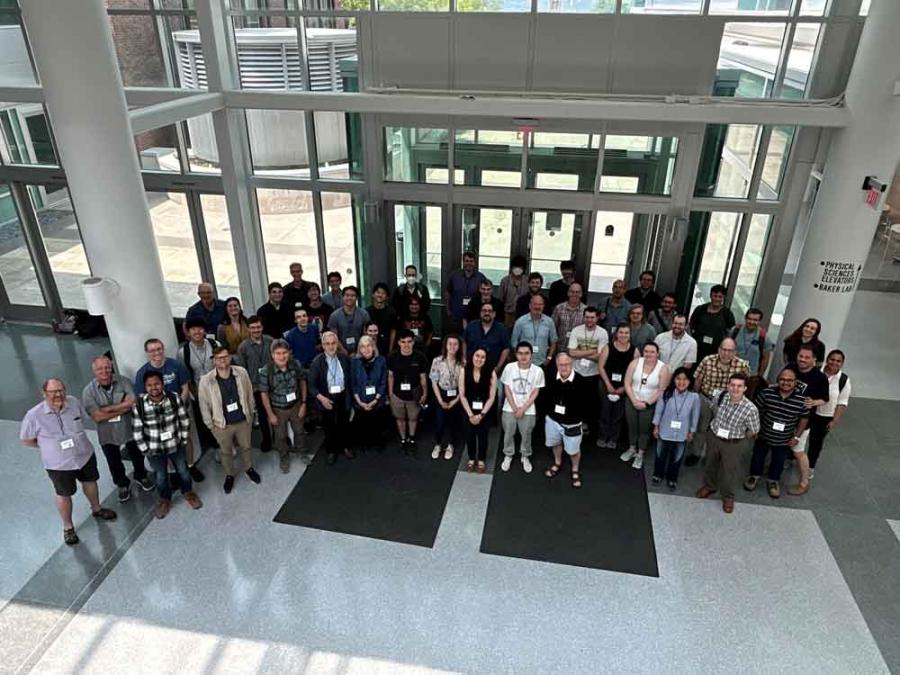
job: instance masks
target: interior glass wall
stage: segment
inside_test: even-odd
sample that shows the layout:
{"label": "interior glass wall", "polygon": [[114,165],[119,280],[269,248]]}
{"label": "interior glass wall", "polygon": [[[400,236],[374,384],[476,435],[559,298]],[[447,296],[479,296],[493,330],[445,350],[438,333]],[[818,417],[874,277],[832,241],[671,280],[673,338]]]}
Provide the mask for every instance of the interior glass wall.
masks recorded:
{"label": "interior glass wall", "polygon": [[197,302],[197,286],[202,280],[186,194],[179,192],[147,192],[146,196],[152,225],[163,274],[163,278],[171,308],[175,316],[183,316],[189,306]]}
{"label": "interior glass wall", "polygon": [[520,188],[522,183],[522,159],[524,134],[518,131],[481,129],[457,129],[454,135],[455,141],[454,156],[456,184],[490,187]]}
{"label": "interior glass wall", "polygon": [[230,225],[224,196],[215,194],[201,194],[200,200],[204,225],[213,271],[216,289],[219,297],[224,298],[232,296],[241,298],[237,267],[235,258]]}
{"label": "interior glass wall", "polygon": [[438,168],[446,171],[449,163],[448,148],[448,129],[399,127],[385,127],[383,132],[384,154],[384,180],[396,182],[435,182],[437,174],[425,175],[428,168]]}
{"label": "interior glass wall", "polygon": [[11,304],[42,307],[46,304],[29,251],[19,216],[9,195],[10,189],[8,185],[0,183],[0,257],[0,278],[8,300]]}
{"label": "interior glass wall", "polygon": [[28,190],[37,219],[38,225],[62,305],[67,308],[85,308],[85,301],[81,286],[81,281],[92,276],[81,239],[78,223],[66,188],[50,189],[43,186],[30,186]]}
{"label": "interior glass wall", "polygon": [[624,279],[629,256],[629,250],[635,219],[640,216],[630,212],[600,211],[596,215],[588,289],[589,293],[610,293],[615,280]]}
{"label": "interior glass wall", "polygon": [[322,271],[319,262],[312,192],[302,190],[272,189],[256,189],[265,254],[268,279],[284,282],[290,279],[289,267],[292,262],[302,262],[305,279],[321,283]]}

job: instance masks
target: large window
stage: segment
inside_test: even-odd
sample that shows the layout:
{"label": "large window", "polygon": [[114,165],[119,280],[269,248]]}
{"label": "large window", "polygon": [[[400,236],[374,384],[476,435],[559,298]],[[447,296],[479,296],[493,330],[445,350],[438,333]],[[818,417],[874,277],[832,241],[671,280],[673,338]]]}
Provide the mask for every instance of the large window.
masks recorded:
{"label": "large window", "polygon": [[[356,243],[355,210],[352,203],[352,196],[348,193],[334,193],[322,192],[322,201],[325,247],[328,272],[335,271],[341,273],[343,286],[352,285],[360,286],[356,255]],[[362,293],[367,289],[360,289]]]}
{"label": "large window", "polygon": [[775,78],[783,41],[786,25],[782,23],[729,22],[724,28],[717,67],[717,88],[727,86],[733,96],[755,98],[763,98],[772,96],[775,89]]}
{"label": "large window", "polygon": [[42,186],[31,186],[29,192],[60,299],[65,308],[84,308],[85,302],[80,282],[92,275],[90,270],[82,242],[78,224],[66,188],[52,190]]}
{"label": "large window", "polygon": [[737,278],[734,295],[731,306],[736,316],[742,316],[752,304],[757,281],[765,251],[772,216],[756,214],[751,217]]}
{"label": "large window", "polygon": [[455,180],[457,184],[491,187],[521,188],[522,170],[523,134],[517,131],[506,130],[459,129],[455,133]]}
{"label": "large window", "polygon": [[593,191],[596,179],[596,173],[599,151],[599,135],[567,133],[536,132],[530,135],[528,162],[529,186],[544,189]]}
{"label": "large window", "polygon": [[0,248],[0,278],[10,303],[18,305],[44,306],[45,302],[26,241],[22,226],[10,195],[9,186],[0,183]]}
{"label": "large window", "polygon": [[223,299],[230,296],[241,297],[229,219],[224,195],[204,194],[200,196],[203,220],[218,296]]}
{"label": "large window", "polygon": [[[384,127],[384,177],[386,181],[401,182],[435,182],[435,176],[440,175],[446,178],[446,170],[448,166],[448,129],[399,127]],[[444,174],[427,174],[430,168],[444,169]]]}
{"label": "large window", "polygon": [[321,278],[312,193],[308,191],[275,189],[256,189],[269,280],[289,280],[289,267],[292,262],[301,262],[304,270],[304,278],[321,283]]}
{"label": "large window", "polygon": [[148,192],[146,197],[168,297],[174,316],[183,316],[189,306],[197,301],[197,285],[202,281],[186,195],[175,192],[170,193]]}
{"label": "large window", "polygon": [[605,139],[603,164],[600,188],[602,192],[621,192],[637,194],[666,195],[671,193],[671,189],[678,146],[678,141],[676,137],[657,136],[607,135]]}
{"label": "large window", "polygon": [[611,292],[613,282],[618,279],[624,279],[625,275],[635,214],[628,212],[616,212],[602,211],[597,213],[592,251],[590,275],[588,283],[589,292],[606,294]]}

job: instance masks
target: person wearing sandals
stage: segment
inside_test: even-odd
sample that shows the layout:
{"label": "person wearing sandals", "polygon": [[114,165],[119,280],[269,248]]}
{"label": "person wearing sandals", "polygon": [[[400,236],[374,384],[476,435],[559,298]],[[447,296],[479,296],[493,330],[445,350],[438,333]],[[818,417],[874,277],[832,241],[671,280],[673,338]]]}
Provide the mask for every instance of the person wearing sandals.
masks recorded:
{"label": "person wearing sandals", "polygon": [[357,447],[361,452],[371,448],[381,451],[384,437],[384,430],[389,424],[386,416],[387,390],[387,366],[384,357],[379,354],[376,338],[366,334],[360,338],[356,357],[351,361],[351,375],[354,416],[353,422]]}
{"label": "person wearing sandals", "polygon": [[20,439],[25,446],[39,449],[42,463],[55,489],[56,495],[56,506],[63,523],[63,542],[71,546],[79,542],[72,519],[72,495],[76,493],[77,481],[81,483],[83,493],[90,504],[93,518],[106,521],[116,520],[117,515],[114,510],[101,507],[98,491],[99,470],[93,446],[85,431],[83,423],[88,417],[80,401],[75,397],[67,395],[64,381],[52,378],[45,381],[42,387],[44,400],[29,410],[23,419],[20,431]]}
{"label": "person wearing sandals", "polygon": [[531,363],[532,349],[530,342],[522,341],[517,344],[515,353],[516,361],[505,366],[500,380],[504,388],[505,394],[502,409],[502,424],[504,436],[502,471],[509,471],[515,452],[515,436],[517,429],[521,438],[520,454],[524,473],[531,473],[532,435],[536,422],[536,410],[535,401],[540,391],[546,385],[543,369]]}
{"label": "person wearing sandals", "polygon": [[467,417],[466,428],[466,439],[469,459],[465,470],[484,473],[486,469],[485,462],[489,428],[488,415],[495,402],[497,387],[497,379],[495,371],[489,361],[485,347],[478,347],[469,356],[464,369],[460,374],[459,380],[460,402]]}
{"label": "person wearing sandals", "polygon": [[544,475],[551,479],[558,474],[562,466],[563,450],[570,458],[572,467],[571,478],[573,488],[580,488],[582,484],[580,473],[581,445],[583,437],[583,424],[586,416],[584,409],[584,384],[582,376],[575,372],[572,359],[566,352],[556,356],[557,375],[546,385],[545,392],[546,400],[549,407],[545,420],[545,440],[547,447],[551,449],[553,454],[553,462]]}
{"label": "person wearing sandals", "polygon": [[691,390],[693,382],[688,368],[680,367],[675,372],[656,407],[653,418],[653,437],[657,440],[655,461],[652,482],[658,485],[665,476],[670,491],[677,487],[678,476],[686,445],[692,438],[698,427],[700,407],[699,395]]}
{"label": "person wearing sandals", "polygon": [[437,402],[435,424],[435,444],[431,455],[432,459],[439,459],[443,453],[444,460],[451,460],[455,454],[453,441],[462,425],[459,386],[460,373],[463,369],[462,354],[462,341],[458,334],[451,333],[444,337],[441,354],[434,359],[431,365],[429,377],[434,395]]}
{"label": "person wearing sandals", "polygon": [[601,398],[601,430],[596,443],[597,447],[613,449],[617,447],[621,432],[621,427],[625,412],[625,375],[631,362],[639,357],[639,352],[631,342],[631,330],[628,323],[620,323],[615,329],[613,341],[602,348],[598,363],[600,376],[606,394]]}
{"label": "person wearing sandals", "polygon": [[670,378],[668,368],[658,357],[659,347],[653,342],[648,342],[643,346],[642,357],[632,362],[629,366],[625,376],[626,404],[625,408],[629,437],[629,446],[619,457],[624,462],[632,461],[632,469],[642,469],[644,455],[650,444],[651,432],[656,403],[662,391],[667,387]]}

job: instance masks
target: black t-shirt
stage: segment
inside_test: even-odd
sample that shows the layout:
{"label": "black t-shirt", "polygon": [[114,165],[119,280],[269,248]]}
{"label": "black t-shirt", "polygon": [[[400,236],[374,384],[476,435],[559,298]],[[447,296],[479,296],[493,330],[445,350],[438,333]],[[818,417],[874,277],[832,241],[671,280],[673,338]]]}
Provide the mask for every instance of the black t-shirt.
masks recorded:
{"label": "black t-shirt", "polygon": [[[465,309],[464,318],[468,321],[476,321],[480,319],[480,314],[483,303],[480,296],[471,299],[469,304]],[[494,309],[496,314],[495,319],[502,321],[505,314],[503,301],[491,296],[490,303]]]}
{"label": "black t-shirt", "polygon": [[284,299],[284,304],[291,308],[291,311],[298,308],[305,307],[308,303],[308,293],[312,284],[304,279],[299,288],[295,288],[292,281],[283,286]]}
{"label": "black t-shirt", "polygon": [[283,337],[284,332],[293,327],[293,308],[284,302],[277,308],[269,302],[267,302],[257,310],[257,314],[263,325],[264,333],[276,339]]}
{"label": "black t-shirt", "polygon": [[398,330],[402,329],[406,329],[413,332],[416,345],[422,347],[429,347],[425,343],[426,336],[433,336],[434,328],[429,315],[422,315],[421,312],[419,316],[414,318],[410,316],[402,317],[396,323]]}
{"label": "black t-shirt", "polygon": [[788,365],[796,372],[798,382],[797,389],[804,397],[829,401],[829,384],[827,376],[816,366],[806,373],[802,373],[796,363]]}
{"label": "black t-shirt", "polygon": [[377,324],[379,328],[378,348],[382,354],[386,354],[388,350],[391,330],[394,328],[397,318],[396,312],[391,305],[385,304],[384,308],[378,309],[373,305],[366,308],[371,320]]}
{"label": "black t-shirt", "polygon": [[334,309],[331,306],[323,302],[318,308],[315,308],[308,306],[306,308],[310,321],[318,322],[320,334],[326,330],[329,318]]}
{"label": "black t-shirt", "polygon": [[240,423],[246,420],[240,401],[239,393],[235,377],[233,373],[225,380],[217,375],[216,378],[222,399],[223,415],[227,425]]}
{"label": "black t-shirt", "polygon": [[646,317],[649,317],[649,313],[658,308],[661,303],[661,297],[652,289],[648,291],[646,295],[643,295],[640,286],[627,291],[624,297],[632,304],[641,304],[644,308]]}
{"label": "black t-shirt", "polygon": [[[391,355],[388,360],[388,369],[393,375],[394,381],[393,394],[403,400],[412,400],[421,394],[420,386],[422,374],[428,375],[429,367],[425,355],[415,349],[412,354],[405,356],[397,352]],[[404,385],[409,385],[408,389]]]}
{"label": "black t-shirt", "polygon": [[558,279],[551,284],[549,288],[549,307],[551,311],[557,305],[568,300],[568,296],[567,296],[570,284],[568,284],[562,279]]}

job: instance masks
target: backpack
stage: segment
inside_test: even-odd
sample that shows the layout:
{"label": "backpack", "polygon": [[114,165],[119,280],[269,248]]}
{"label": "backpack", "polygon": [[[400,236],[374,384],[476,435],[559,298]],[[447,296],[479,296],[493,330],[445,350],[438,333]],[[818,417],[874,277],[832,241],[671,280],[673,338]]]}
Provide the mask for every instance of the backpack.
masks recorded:
{"label": "backpack", "polygon": [[[137,399],[137,405],[136,405],[138,414],[142,422],[146,422],[145,413],[144,396],[139,396]],[[165,396],[170,402],[175,410],[177,411],[178,407],[178,397],[174,392],[164,391]]]}
{"label": "backpack", "polygon": [[838,383],[839,389],[839,393],[842,392],[848,380],[848,374],[841,372]]}
{"label": "backpack", "polygon": [[[183,360],[191,378],[192,381],[194,377],[194,371],[191,365],[191,358],[190,341],[186,341],[182,346],[183,354]],[[219,343],[214,339],[207,337],[206,340],[213,350],[219,346]]]}

